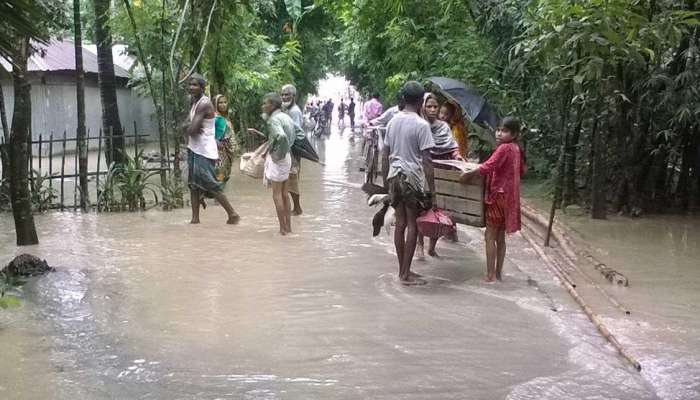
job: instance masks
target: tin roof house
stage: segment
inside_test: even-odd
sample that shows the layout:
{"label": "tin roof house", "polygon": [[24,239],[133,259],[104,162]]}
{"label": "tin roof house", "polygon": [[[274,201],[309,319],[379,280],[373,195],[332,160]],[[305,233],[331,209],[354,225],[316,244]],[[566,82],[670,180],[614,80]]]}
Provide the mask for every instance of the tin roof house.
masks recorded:
{"label": "tin roof house", "polygon": [[[47,139],[51,133],[56,138],[62,138],[65,131],[68,138],[76,137],[77,121],[77,111],[75,65],[75,50],[73,40],[54,40],[47,43],[36,45],[38,51],[31,56],[28,65],[28,75],[31,86],[32,112],[32,137],[36,140],[41,135]],[[128,85],[131,69],[135,63],[134,59],[126,53],[126,46],[116,44],[113,48],[119,112],[122,125],[126,133],[133,134],[135,129],[141,134],[148,134],[153,139],[157,138],[157,122],[155,118],[155,110],[151,99],[140,95]],[[98,68],[96,46],[84,45],[83,50],[83,61],[85,76],[86,127],[91,135],[97,136],[101,123],[102,110],[98,82]],[[8,119],[11,124],[14,101],[14,90],[10,73],[11,65],[5,60],[0,58],[0,82],[4,95]]]}

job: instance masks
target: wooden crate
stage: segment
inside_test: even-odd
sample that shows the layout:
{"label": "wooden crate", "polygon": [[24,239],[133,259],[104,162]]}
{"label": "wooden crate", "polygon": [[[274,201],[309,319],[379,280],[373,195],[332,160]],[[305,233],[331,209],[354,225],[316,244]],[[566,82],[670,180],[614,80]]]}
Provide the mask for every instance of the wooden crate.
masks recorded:
{"label": "wooden crate", "polygon": [[477,227],[485,227],[484,190],[483,178],[480,176],[475,177],[469,184],[463,184],[459,182],[460,171],[455,169],[447,169],[442,165],[434,164],[434,169],[436,202],[436,206],[442,209],[452,217],[455,222]]}

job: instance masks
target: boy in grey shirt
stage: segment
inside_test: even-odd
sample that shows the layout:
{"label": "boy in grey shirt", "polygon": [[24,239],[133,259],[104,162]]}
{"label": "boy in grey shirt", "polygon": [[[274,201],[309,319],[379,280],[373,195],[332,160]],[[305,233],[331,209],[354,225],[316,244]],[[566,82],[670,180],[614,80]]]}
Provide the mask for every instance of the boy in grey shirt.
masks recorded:
{"label": "boy in grey shirt", "polygon": [[401,91],[405,104],[404,110],[398,113],[388,124],[384,144],[384,152],[385,184],[388,188],[392,205],[395,209],[396,223],[394,239],[399,265],[399,278],[402,283],[408,285],[418,285],[426,283],[419,275],[409,271],[415,250],[418,230],[416,220],[422,207],[426,180],[432,194],[434,190],[432,159],[429,151],[435,146],[429,124],[420,115],[424,92],[422,85],[415,81],[409,81],[403,87]]}

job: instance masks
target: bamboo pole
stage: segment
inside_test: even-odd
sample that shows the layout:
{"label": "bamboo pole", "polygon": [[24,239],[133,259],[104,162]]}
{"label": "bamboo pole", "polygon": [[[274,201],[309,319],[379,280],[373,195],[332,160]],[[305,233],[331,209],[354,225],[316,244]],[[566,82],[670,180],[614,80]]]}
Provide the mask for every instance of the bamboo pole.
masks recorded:
{"label": "bamboo pole", "polygon": [[523,235],[532,247],[545,262],[545,263],[560,279],[560,280],[569,293],[579,305],[604,338],[617,350],[619,354],[629,362],[637,371],[641,371],[642,367],[638,360],[624,348],[613,334],[608,329],[578,293],[575,288],[560,276],[560,271],[554,266],[554,262],[535,241],[526,235]]}
{"label": "bamboo pole", "polygon": [[61,167],[60,190],[60,207],[62,211],[64,208],[64,186],[65,164],[66,141],[66,130],[64,133],[62,143],[62,156]]}
{"label": "bamboo pole", "polygon": [[100,178],[101,157],[103,130],[102,132],[102,128],[100,128],[98,132],[98,145],[97,162],[97,166],[96,171],[97,169],[96,182],[96,191],[98,198],[97,202],[99,202],[100,190],[99,184]]}
{"label": "bamboo pole", "polygon": [[38,167],[39,175],[43,174],[42,173],[42,134],[39,134],[38,147],[39,151],[38,152],[39,156],[38,161]]}
{"label": "bamboo pole", "polygon": [[[571,269],[577,272],[586,279],[588,283],[601,293],[605,299],[609,301],[612,305],[627,315],[631,315],[631,312],[599,285],[587,274],[579,268],[577,264],[564,255],[559,249],[554,248],[552,251],[556,252],[563,261],[568,264]],[[528,232],[538,239],[542,239],[542,235],[533,227],[529,226],[529,223],[525,222],[523,231]],[[558,266],[560,272],[567,277],[572,286],[577,287],[575,282],[562,266]]]}
{"label": "bamboo pole", "polygon": [[[74,173],[75,175],[79,175],[79,167],[78,169],[79,159],[78,148],[79,144],[77,139],[76,141],[76,146],[74,156]],[[73,189],[74,194],[74,198],[73,209],[77,211],[78,205],[78,179],[74,179],[74,191]]]}
{"label": "bamboo pole", "polygon": [[35,189],[36,191],[33,163],[33,145],[31,133],[28,137],[27,142],[28,149],[29,167],[29,174],[30,186],[34,192]]}
{"label": "bamboo pole", "polygon": [[49,186],[50,190],[53,190],[53,183],[52,185],[53,179],[53,132],[50,133],[49,142],[49,155],[48,159],[49,165],[49,175],[50,177],[49,182]]}
{"label": "bamboo pole", "polygon": [[134,157],[135,159],[138,155],[138,142],[139,138],[136,121],[134,119],[133,123],[134,129]]}
{"label": "bamboo pole", "polygon": [[[620,277],[616,280],[621,282],[628,287],[628,279],[622,274],[609,267],[597,259],[588,252],[577,247],[573,239],[562,229],[555,226],[553,229],[553,237],[557,242],[567,259],[581,274],[585,276],[595,285],[599,287],[585,272],[578,267],[577,260],[582,259],[586,261],[602,274],[612,283],[616,283],[614,277]],[[523,216],[544,228],[546,224],[543,217],[539,215],[537,211],[526,205],[522,205],[521,209]],[[630,311],[621,306],[620,307],[626,314],[630,314]],[[604,292],[607,297],[611,296],[600,287],[601,292]],[[612,301],[617,307],[617,301]],[[613,273],[606,274],[606,271]]]}

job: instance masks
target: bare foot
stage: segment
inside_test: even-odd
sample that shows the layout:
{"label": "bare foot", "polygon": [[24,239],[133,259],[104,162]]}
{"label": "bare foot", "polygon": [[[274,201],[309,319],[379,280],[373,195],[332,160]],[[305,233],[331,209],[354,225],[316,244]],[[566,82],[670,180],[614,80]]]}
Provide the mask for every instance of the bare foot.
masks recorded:
{"label": "bare foot", "polygon": [[200,222],[200,220],[198,219],[192,219],[190,222],[190,224],[199,224]]}
{"label": "bare foot", "polygon": [[422,278],[422,275],[414,272],[412,271],[409,272],[409,277],[416,278]]}
{"label": "bare foot", "polygon": [[495,277],[491,275],[487,275],[484,279],[484,282],[489,283],[494,283],[495,281]]}
{"label": "bare foot", "polygon": [[237,225],[240,221],[240,216],[236,214],[230,216],[229,217],[226,223],[228,224]]}
{"label": "bare foot", "polygon": [[414,277],[410,275],[404,278],[401,278],[401,284],[408,286],[416,286],[423,285],[427,284],[427,281],[418,277]]}
{"label": "bare foot", "polygon": [[281,236],[285,236],[287,234],[286,230],[282,230],[282,228],[279,232],[279,233]]}
{"label": "bare foot", "polygon": [[416,248],[416,258],[419,260],[425,260],[425,257],[424,250],[423,246],[418,245]]}
{"label": "bare foot", "polygon": [[292,211],[292,215],[297,216],[302,215],[303,213],[302,209],[300,208],[296,208]]}

